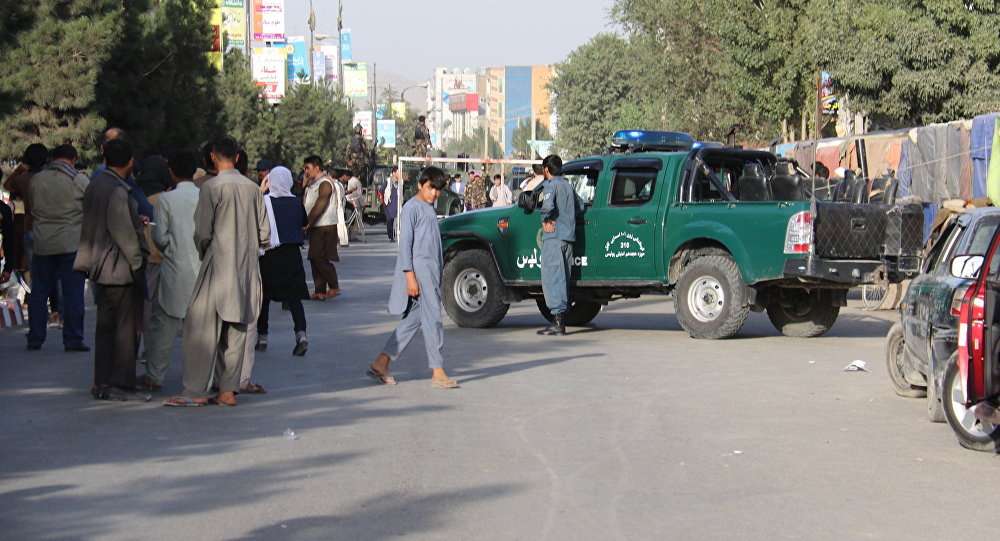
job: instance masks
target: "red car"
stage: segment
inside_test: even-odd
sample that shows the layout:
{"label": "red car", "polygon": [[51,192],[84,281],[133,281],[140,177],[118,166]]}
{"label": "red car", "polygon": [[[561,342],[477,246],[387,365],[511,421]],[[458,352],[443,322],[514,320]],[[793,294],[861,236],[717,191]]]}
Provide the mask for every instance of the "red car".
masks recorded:
{"label": "red car", "polygon": [[952,274],[956,276],[977,276],[962,298],[959,311],[958,349],[949,363],[942,386],[942,403],[947,421],[955,432],[960,444],[971,449],[990,452],[1000,452],[1000,413],[997,409],[1000,396],[1000,254],[998,250],[1000,232],[994,236],[986,255],[961,255],[952,259]]}

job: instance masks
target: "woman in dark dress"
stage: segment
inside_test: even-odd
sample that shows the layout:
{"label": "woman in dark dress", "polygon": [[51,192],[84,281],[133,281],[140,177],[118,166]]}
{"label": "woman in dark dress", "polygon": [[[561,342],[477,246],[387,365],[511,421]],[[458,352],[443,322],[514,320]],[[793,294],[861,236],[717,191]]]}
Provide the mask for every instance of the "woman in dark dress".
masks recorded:
{"label": "woman in dark dress", "polygon": [[306,320],[302,301],[309,297],[301,253],[304,240],[302,229],[307,223],[307,216],[301,199],[292,194],[293,179],[289,169],[280,166],[271,170],[267,178],[269,193],[265,198],[271,230],[271,247],[262,254],[259,260],[263,291],[262,305],[257,324],[258,339],[255,347],[256,351],[267,351],[270,300],[286,303],[293,319],[295,334],[295,344],[292,355],[301,356],[306,353],[308,346],[306,335]]}

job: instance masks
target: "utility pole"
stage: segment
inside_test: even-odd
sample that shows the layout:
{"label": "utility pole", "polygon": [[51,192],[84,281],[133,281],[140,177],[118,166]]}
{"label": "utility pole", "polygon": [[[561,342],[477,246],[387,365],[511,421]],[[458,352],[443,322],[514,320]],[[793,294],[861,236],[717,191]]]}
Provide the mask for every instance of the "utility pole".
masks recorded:
{"label": "utility pole", "polygon": [[314,57],[314,33],[316,26],[315,13],[314,13],[312,0],[310,0],[310,11],[308,21],[310,32],[310,41],[308,55],[310,71],[310,84],[315,84],[316,77]]}
{"label": "utility pole", "polygon": [[370,107],[372,111],[372,123],[371,128],[373,143],[373,148],[377,148],[378,142],[378,131],[377,127],[378,123],[377,114],[377,86],[376,65],[373,61],[372,66],[372,90],[370,98]]}
{"label": "utility pole", "polygon": [[[534,113],[534,110],[532,110],[531,117],[531,140],[536,140],[536,121]],[[528,155],[529,159],[533,159],[536,153],[534,149],[530,143],[528,144],[529,150]]]}
{"label": "utility pole", "polygon": [[342,98],[344,93],[344,84],[343,80],[344,76],[342,59],[343,55],[342,51],[343,23],[342,18],[343,4],[343,0],[340,0],[339,3],[337,25],[338,37],[337,52],[338,85]]}
{"label": "utility pole", "polygon": [[[822,109],[821,96],[821,74],[820,69],[817,65],[816,72],[816,125],[813,140],[813,152],[812,169],[814,176],[818,161],[818,141],[820,137]],[[803,117],[803,133],[806,125]]]}

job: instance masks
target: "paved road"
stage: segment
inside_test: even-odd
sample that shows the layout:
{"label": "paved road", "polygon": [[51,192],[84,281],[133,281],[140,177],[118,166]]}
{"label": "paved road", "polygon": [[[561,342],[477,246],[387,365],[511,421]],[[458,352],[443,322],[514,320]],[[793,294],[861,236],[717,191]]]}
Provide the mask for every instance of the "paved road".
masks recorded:
{"label": "paved road", "polygon": [[[58,335],[39,352],[25,352],[23,331],[0,330],[0,404],[4,434],[0,442],[0,531],[5,539],[643,539],[949,539],[982,534],[992,525],[975,489],[1000,475],[997,457],[960,449],[947,426],[925,421],[923,402],[892,395],[882,361],[883,338],[894,315],[848,308],[830,334],[814,340],[779,337],[762,314],[754,314],[737,340],[699,341],[687,338],[672,315],[672,303],[662,295],[610,304],[589,328],[574,329],[572,336],[542,339],[533,333],[544,322],[532,303],[516,304],[498,329],[458,329],[446,318],[446,361],[461,390],[432,390],[419,338],[393,369],[400,386],[375,386],[362,374],[396,322],[383,311],[395,252],[384,236],[372,236],[368,245],[354,245],[342,252],[343,297],[307,306],[311,349],[305,358],[292,357],[293,338],[288,314],[272,308],[271,352],[259,355],[255,378],[270,390],[264,396],[241,396],[238,408],[171,409],[157,405],[96,402],[90,398],[91,355],[63,353]],[[180,357],[176,353],[166,389],[179,391]],[[841,372],[855,358],[868,361],[871,373]],[[281,435],[288,427],[300,436],[292,442]],[[95,315],[88,311],[87,326],[91,334]]]}

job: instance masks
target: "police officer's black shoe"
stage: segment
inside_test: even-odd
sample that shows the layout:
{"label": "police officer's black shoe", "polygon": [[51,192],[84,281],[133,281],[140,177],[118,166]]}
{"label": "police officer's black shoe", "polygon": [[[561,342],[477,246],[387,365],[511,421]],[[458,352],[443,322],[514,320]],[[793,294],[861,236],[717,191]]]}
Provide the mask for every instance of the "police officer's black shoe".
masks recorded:
{"label": "police officer's black shoe", "polygon": [[550,325],[544,329],[537,331],[537,334],[542,335],[565,335],[565,314],[554,314]]}

